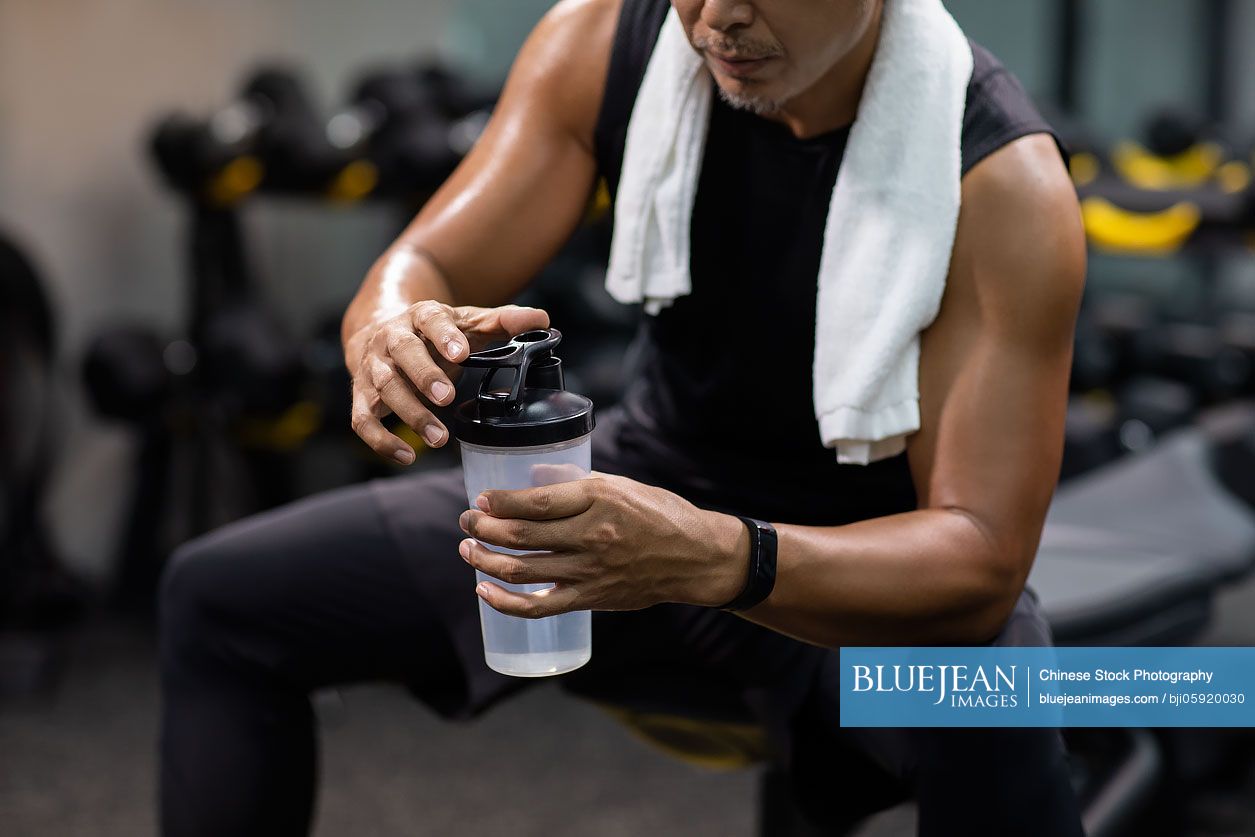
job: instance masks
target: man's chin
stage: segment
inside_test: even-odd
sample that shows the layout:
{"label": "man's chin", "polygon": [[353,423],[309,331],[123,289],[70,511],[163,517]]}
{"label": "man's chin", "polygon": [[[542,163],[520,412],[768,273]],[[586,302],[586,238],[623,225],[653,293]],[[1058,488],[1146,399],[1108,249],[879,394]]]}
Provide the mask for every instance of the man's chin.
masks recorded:
{"label": "man's chin", "polygon": [[715,82],[720,97],[726,104],[736,109],[746,111],[760,115],[768,114],[779,110],[781,103],[768,97],[750,93],[744,90],[731,91],[721,83]]}

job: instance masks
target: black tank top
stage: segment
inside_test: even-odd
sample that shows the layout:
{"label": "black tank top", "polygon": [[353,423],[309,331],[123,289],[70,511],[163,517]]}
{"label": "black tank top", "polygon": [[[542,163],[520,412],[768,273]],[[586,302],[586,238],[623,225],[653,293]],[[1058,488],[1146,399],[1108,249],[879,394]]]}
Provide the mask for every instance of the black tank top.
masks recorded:
{"label": "black tank top", "polygon": [[[784,125],[730,107],[715,95],[691,224],[691,291],[656,316],[644,315],[634,347],[642,365],[623,400],[628,419],[620,430],[621,447],[652,467],[659,481],[708,506],[737,506],[776,521],[833,525],[915,509],[917,500],[904,454],[864,466],[836,464],[835,450],[823,446],[813,408],[812,383],[817,277],[828,207],[849,128],[797,140]],[[599,166],[613,196],[617,190],[627,126],[643,74],[670,3],[665,0],[623,0],[594,144]],[[974,65],[960,142],[963,174],[999,147],[1027,134],[1052,132],[1016,79],[988,51],[973,43]]]}

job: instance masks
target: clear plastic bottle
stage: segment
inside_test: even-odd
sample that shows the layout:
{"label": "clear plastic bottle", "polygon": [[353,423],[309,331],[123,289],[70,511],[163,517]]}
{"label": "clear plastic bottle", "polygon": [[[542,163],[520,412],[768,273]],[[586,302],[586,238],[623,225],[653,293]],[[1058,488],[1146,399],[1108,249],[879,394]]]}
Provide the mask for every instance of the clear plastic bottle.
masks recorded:
{"label": "clear plastic bottle", "polygon": [[[468,505],[484,490],[529,488],[583,478],[590,472],[593,405],[588,398],[564,390],[560,359],[551,353],[562,336],[553,328],[520,334],[504,347],[471,355],[462,365],[490,368],[476,397],[457,406],[453,428],[460,445]],[[560,674],[582,666],[591,658],[591,612],[577,611],[533,620],[502,614],[481,600],[479,604],[487,664],[490,668],[509,675],[530,677]],[[554,586],[550,583],[511,585],[477,571],[477,581],[486,579],[513,591],[532,593]],[[512,368],[516,377],[509,389],[491,388],[497,369]],[[487,548],[510,555],[526,553],[484,542]]]}

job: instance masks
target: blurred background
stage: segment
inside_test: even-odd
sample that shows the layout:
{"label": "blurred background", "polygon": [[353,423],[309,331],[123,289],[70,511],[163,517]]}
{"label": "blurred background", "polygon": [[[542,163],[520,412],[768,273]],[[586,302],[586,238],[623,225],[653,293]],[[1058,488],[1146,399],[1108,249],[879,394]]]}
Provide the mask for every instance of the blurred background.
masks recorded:
{"label": "blurred background", "polygon": [[[274,1],[0,0],[0,830],[10,835],[154,834],[155,685],[152,586],[173,546],[218,524],[327,488],[394,472],[348,432],[348,378],[341,367],[338,319],[368,267],[478,137],[518,45],[550,3],[545,0]],[[1255,262],[1255,56],[1255,0],[1020,0],[1016,3],[946,0],[959,22],[1015,72],[1068,141],[1091,246],[1091,269],[1078,333],[1062,483],[1032,579],[1062,644],[1253,644],[1255,634]],[[768,766],[718,772],[666,755],[604,714],[540,687],[469,727],[447,727],[395,689],[367,686],[317,696],[326,752],[317,833],[424,834],[809,834]],[[1255,781],[1249,730],[1072,730],[1076,780],[1092,834],[1255,834]],[[547,308],[563,333],[569,387],[610,405],[632,371],[624,358],[639,312],[613,303],[602,289],[609,233],[604,201],[593,202],[584,228],[520,301]],[[862,835],[914,834],[913,810],[907,804],[866,821]],[[428,451],[413,437],[421,468],[456,464],[454,450]]]}

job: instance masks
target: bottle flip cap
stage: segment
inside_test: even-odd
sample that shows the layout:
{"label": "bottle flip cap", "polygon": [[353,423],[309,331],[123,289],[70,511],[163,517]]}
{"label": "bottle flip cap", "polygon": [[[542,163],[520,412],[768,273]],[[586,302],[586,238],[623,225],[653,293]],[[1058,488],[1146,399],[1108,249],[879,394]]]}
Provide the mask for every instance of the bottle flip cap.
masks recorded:
{"label": "bottle flip cap", "polygon": [[[471,354],[460,365],[491,370],[483,378],[476,396],[458,405],[453,418],[454,436],[461,441],[485,446],[508,447],[538,446],[576,439],[592,432],[595,425],[592,400],[565,389],[560,357],[552,353],[563,337],[558,329],[533,329],[515,336],[504,346]],[[493,384],[501,371],[513,370],[513,379],[508,387]]]}

